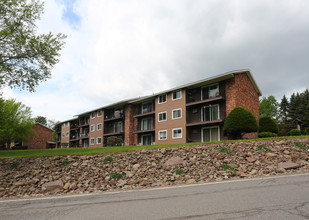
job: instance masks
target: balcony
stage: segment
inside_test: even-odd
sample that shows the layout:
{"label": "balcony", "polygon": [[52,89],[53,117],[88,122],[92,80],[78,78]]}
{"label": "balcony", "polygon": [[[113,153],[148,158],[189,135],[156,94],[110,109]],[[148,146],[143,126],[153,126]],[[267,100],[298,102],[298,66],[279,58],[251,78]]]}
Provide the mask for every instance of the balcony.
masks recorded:
{"label": "balcony", "polygon": [[187,102],[186,106],[190,106],[197,105],[201,104],[208,103],[220,100],[224,100],[223,96],[218,95],[217,97],[206,99],[202,100],[198,99],[188,98],[188,102]]}
{"label": "balcony", "polygon": [[88,138],[89,137],[89,133],[82,133],[84,134],[80,134],[80,138],[83,139]]}
{"label": "balcony", "polygon": [[104,137],[111,136],[121,135],[125,132],[121,131],[109,131],[111,132],[107,132],[103,134]]}
{"label": "balcony", "polygon": [[122,113],[118,113],[114,112],[116,113],[114,114],[105,115],[104,121],[107,122],[105,121],[110,121],[114,120],[123,119],[124,118],[124,114]]}
{"label": "balcony", "polygon": [[70,136],[70,141],[79,140],[79,134],[75,134],[73,135]]}
{"label": "balcony", "polygon": [[79,127],[88,126],[89,126],[89,119],[85,120],[81,120],[79,124]]}
{"label": "balcony", "polygon": [[188,127],[189,127],[201,125],[209,125],[213,124],[222,123],[223,121],[222,119],[218,119],[218,120],[202,121],[194,122],[190,122],[185,125]]}
{"label": "balcony", "polygon": [[70,130],[74,130],[79,129],[79,125],[77,124],[71,124],[70,126]]}

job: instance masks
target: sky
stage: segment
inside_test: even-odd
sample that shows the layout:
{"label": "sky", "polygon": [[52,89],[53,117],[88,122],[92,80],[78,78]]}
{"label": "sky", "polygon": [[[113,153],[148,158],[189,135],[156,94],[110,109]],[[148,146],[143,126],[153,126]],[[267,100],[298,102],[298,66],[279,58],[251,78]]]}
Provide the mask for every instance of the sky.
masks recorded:
{"label": "sky", "polygon": [[45,0],[44,13],[37,24],[39,33],[62,33],[67,35],[65,48],[61,52],[60,62],[52,69],[52,77],[38,86],[35,93],[5,87],[2,91],[5,98],[14,98],[30,107],[34,116],[40,115],[52,120],[61,121],[69,119],[78,114],[125,99],[148,95],[178,86],[238,69],[250,69],[253,76],[264,96],[274,95],[279,101],[285,93],[288,97],[294,92],[301,92],[309,87],[309,0],[194,0],[112,0]]}

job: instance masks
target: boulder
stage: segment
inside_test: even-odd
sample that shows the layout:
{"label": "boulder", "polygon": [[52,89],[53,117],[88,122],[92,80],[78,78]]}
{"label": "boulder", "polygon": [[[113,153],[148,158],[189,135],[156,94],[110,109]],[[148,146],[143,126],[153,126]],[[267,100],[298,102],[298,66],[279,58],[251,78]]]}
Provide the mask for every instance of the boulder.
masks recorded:
{"label": "boulder", "polygon": [[278,163],[278,168],[284,168],[285,170],[299,168],[300,166],[300,164],[291,162],[280,162],[282,163]]}
{"label": "boulder", "polygon": [[173,157],[171,158],[165,162],[165,165],[168,166],[173,166],[177,165],[182,164],[186,161],[179,157]]}
{"label": "boulder", "polygon": [[55,181],[49,182],[42,185],[42,187],[46,189],[47,191],[51,191],[56,189],[63,188],[63,182],[61,180],[57,180]]}

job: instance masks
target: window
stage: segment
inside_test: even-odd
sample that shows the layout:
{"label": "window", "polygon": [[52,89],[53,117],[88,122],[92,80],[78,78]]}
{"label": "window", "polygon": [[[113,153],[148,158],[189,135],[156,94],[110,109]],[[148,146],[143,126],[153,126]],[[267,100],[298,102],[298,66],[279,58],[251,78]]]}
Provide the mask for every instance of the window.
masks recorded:
{"label": "window", "polygon": [[66,132],[66,137],[70,136],[69,135],[69,132]]}
{"label": "window", "polygon": [[172,119],[177,119],[182,117],[182,109],[181,108],[179,109],[174,109],[172,112]]}
{"label": "window", "polygon": [[117,121],[119,122],[115,122],[114,125],[114,133],[118,133],[123,132],[123,125],[122,121]]}
{"label": "window", "polygon": [[202,114],[201,117],[202,121],[210,121],[219,120],[219,106],[218,104],[216,105],[211,105],[202,107],[201,114]]}
{"label": "window", "polygon": [[63,131],[62,133],[62,137],[65,137],[65,133]]}
{"label": "window", "polygon": [[158,113],[158,120],[159,122],[164,121],[168,120],[167,119],[167,112],[160,112],[162,113]]}
{"label": "window", "polygon": [[98,132],[100,130],[102,130],[102,123],[98,123],[100,124],[97,124],[97,128]]}
{"label": "window", "polygon": [[65,123],[63,123],[62,126],[63,129],[65,127]]}
{"label": "window", "polygon": [[175,128],[177,129],[172,129],[172,134],[173,134],[172,138],[175,139],[182,138],[182,128]]}
{"label": "window", "polygon": [[90,141],[90,145],[94,145],[95,143],[95,138],[91,138]]}
{"label": "window", "polygon": [[166,103],[167,101],[167,97],[165,93],[164,95],[160,95],[158,98],[158,104]]}
{"label": "window", "polygon": [[147,103],[142,104],[142,109],[141,113],[144,114],[150,112],[154,111],[153,110],[153,103],[151,102]]}
{"label": "window", "polygon": [[100,117],[102,116],[102,110],[98,110],[100,111],[97,111],[97,116]]}
{"label": "window", "polygon": [[149,130],[153,128],[153,119],[151,118],[144,118],[146,119],[142,119],[141,122],[141,130]]}
{"label": "window", "polygon": [[94,132],[95,130],[95,125],[91,125],[90,128],[90,132]]}
{"label": "window", "polygon": [[183,98],[182,97],[181,90],[177,90],[179,91],[174,91],[172,94],[172,100],[175,100]]}
{"label": "window", "polygon": [[95,118],[95,112],[92,112],[91,115],[91,119]]}
{"label": "window", "polygon": [[220,137],[219,135],[220,133],[218,125],[217,127],[212,127],[202,128],[202,142],[219,141],[220,141]]}
{"label": "window", "polygon": [[158,139],[161,140],[166,140],[167,138],[167,130],[162,130],[158,132]]}
{"label": "window", "polygon": [[215,84],[213,85],[212,85],[205,87],[202,88],[202,100],[218,97],[220,95],[219,92],[219,84]]}
{"label": "window", "polygon": [[146,134],[148,135],[142,135],[141,138],[141,145],[152,145],[152,135],[150,134]]}
{"label": "window", "polygon": [[66,127],[69,127],[69,122],[66,122]]}
{"label": "window", "polygon": [[101,144],[102,142],[102,138],[101,137],[97,137],[97,144]]}

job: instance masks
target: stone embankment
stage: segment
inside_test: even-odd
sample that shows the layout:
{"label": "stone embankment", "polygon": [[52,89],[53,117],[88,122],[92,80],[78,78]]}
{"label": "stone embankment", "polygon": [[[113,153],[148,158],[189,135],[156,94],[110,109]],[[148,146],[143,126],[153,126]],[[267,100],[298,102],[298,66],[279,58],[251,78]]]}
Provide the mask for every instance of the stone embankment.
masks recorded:
{"label": "stone embankment", "polygon": [[[196,183],[220,181],[235,179],[309,172],[309,152],[304,148],[309,147],[309,138],[259,141],[211,144],[187,147],[167,148],[156,150],[144,150],[137,152],[133,152],[108,155],[57,156],[53,157],[27,158],[0,159],[0,198],[40,196],[59,194],[72,194],[134,189]],[[112,156],[112,162],[107,162],[111,160],[108,156]]]}

